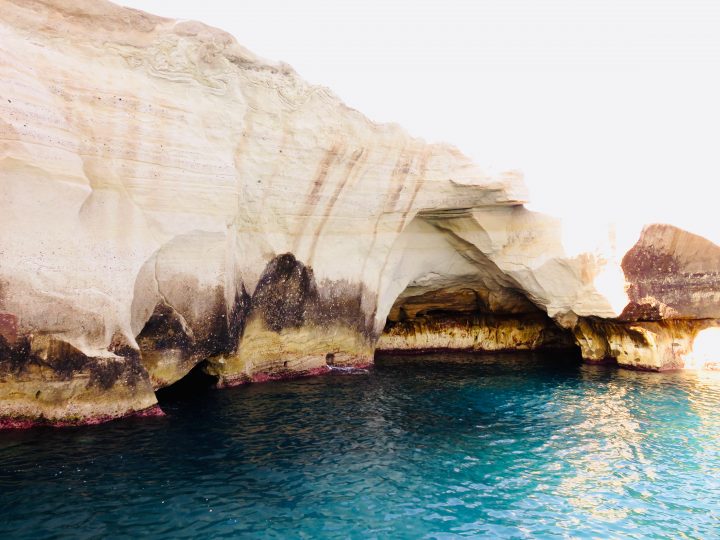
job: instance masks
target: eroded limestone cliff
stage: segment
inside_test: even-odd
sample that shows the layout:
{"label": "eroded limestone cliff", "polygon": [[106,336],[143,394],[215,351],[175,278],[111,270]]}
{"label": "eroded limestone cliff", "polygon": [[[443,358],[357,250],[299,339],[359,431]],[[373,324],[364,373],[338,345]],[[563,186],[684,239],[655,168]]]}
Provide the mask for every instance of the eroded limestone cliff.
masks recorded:
{"label": "eroded limestone cliff", "polygon": [[[198,364],[222,385],[324,371],[333,365],[370,365],[376,347],[399,350],[445,348],[489,350],[579,346],[588,360],[614,358],[619,364],[651,370],[685,366],[696,334],[714,325],[720,314],[719,248],[704,239],[666,225],[650,226],[629,254],[589,252],[572,258],[565,255],[557,219],[526,210],[522,177],[514,171],[491,177],[452,147],[411,138],[397,125],[377,125],[343,104],[326,89],[306,84],[289,66],[259,59],[222,31],[194,22],[168,20],[97,0],[0,0],[0,419],[0,425],[89,422],[152,409],[156,403],[154,391],[180,379]],[[598,276],[623,275],[610,292]]]}

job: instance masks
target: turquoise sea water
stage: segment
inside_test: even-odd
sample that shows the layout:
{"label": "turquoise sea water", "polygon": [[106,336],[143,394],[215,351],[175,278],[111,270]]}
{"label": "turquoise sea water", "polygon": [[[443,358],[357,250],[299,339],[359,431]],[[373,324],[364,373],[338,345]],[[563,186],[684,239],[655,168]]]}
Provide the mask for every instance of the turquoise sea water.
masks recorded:
{"label": "turquoise sea water", "polygon": [[447,355],[380,359],[376,368],[366,375],[330,376],[255,385],[165,399],[166,417],[129,419],[92,427],[0,432],[0,538],[373,538],[720,538],[720,374],[640,373],[583,365],[554,355]]}

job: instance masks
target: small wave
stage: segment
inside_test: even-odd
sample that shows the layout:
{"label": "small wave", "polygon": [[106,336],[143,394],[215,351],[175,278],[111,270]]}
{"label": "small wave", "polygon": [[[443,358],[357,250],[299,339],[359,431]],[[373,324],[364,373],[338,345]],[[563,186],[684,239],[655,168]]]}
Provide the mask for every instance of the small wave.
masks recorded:
{"label": "small wave", "polygon": [[352,367],[336,366],[328,366],[331,373],[341,374],[346,375],[356,375],[369,374],[369,369],[363,368]]}

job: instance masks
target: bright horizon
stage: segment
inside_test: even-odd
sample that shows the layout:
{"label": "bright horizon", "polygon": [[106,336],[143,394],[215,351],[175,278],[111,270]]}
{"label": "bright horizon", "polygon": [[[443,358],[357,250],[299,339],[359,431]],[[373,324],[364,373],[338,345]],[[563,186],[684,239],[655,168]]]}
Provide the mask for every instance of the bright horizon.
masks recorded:
{"label": "bright horizon", "polygon": [[668,222],[720,243],[715,210],[720,173],[720,76],[720,3],[697,0],[557,0],[542,3],[517,0],[387,2],[382,0],[312,1],[269,0],[243,4],[220,0],[119,0],[121,4],[171,18],[199,20],[232,33],[241,44],[264,58],[287,62],[307,81],[328,87],[344,101],[376,122],[397,122],[411,134],[432,142],[451,142],[488,171],[522,170],[531,194],[529,208],[562,217],[569,255],[608,241],[607,223],[616,223],[619,254],[635,242],[642,223]]}

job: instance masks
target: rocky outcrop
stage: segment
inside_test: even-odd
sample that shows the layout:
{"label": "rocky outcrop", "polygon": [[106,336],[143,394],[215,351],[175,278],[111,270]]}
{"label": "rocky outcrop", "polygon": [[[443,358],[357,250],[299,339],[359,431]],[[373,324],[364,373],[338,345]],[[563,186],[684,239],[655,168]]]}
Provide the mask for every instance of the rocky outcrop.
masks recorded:
{"label": "rocky outcrop", "polygon": [[610,360],[615,361],[619,366],[643,370],[655,371],[684,368],[688,364],[695,364],[692,357],[694,340],[702,330],[716,326],[717,320],[668,320],[653,322],[642,321],[631,323],[622,321],[587,318],[579,321],[574,328],[574,334],[584,359],[589,362],[604,362]]}
{"label": "rocky outcrop", "polygon": [[655,224],[645,227],[639,240],[622,258],[622,268],[626,277],[629,302],[619,318],[625,320],[706,319],[716,319],[720,317],[720,247],[704,238],[672,226]]}
{"label": "rocky outcrop", "polygon": [[682,367],[696,333],[715,325],[718,316],[717,245],[668,226],[650,226],[628,255],[593,251],[570,257],[564,252],[558,220],[526,209],[523,181],[517,172],[489,175],[452,147],[412,138],[396,125],[377,125],[343,104],[326,89],[307,85],[288,65],[258,59],[226,33],[195,22],[169,20],[95,0],[0,0],[0,373],[0,416],[10,423],[40,420],[51,423],[92,421],[153,409],[154,390],[171,384],[199,365],[222,385],[324,372],[330,364],[350,366],[371,364],[376,346],[394,349],[465,348],[488,350],[578,345],[588,359],[614,358],[619,364],[650,369]]}
{"label": "rocky outcrop", "polygon": [[124,357],[112,358],[102,357],[96,358],[90,357],[63,341],[42,336],[22,337],[10,345],[6,338],[0,338],[0,379],[1,410],[5,413],[0,419],[0,427],[22,427],[40,424],[52,424],[71,425],[81,423],[95,423],[137,412],[145,414],[163,414],[156,407],[156,400],[146,372],[137,353]]}

